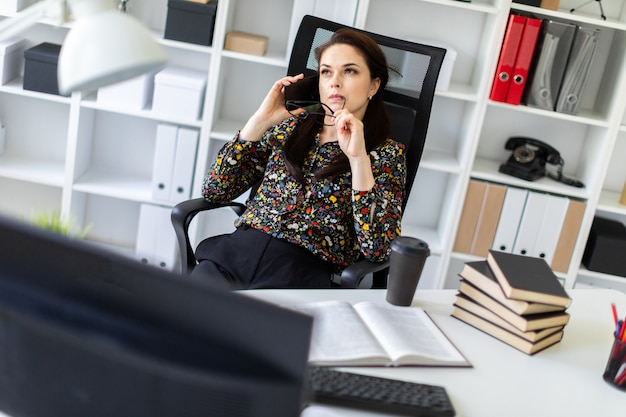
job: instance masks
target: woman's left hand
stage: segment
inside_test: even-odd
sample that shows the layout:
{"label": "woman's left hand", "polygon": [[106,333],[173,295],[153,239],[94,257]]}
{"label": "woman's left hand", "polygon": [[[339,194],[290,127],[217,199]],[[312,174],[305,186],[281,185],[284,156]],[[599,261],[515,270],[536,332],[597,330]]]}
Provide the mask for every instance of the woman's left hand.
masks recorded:
{"label": "woman's left hand", "polygon": [[346,109],[336,111],[333,116],[339,145],[344,154],[350,159],[359,158],[367,156],[367,152],[365,144],[363,124],[361,120],[356,117]]}
{"label": "woman's left hand", "polygon": [[335,127],[337,134],[338,143],[341,149],[348,158],[351,167],[352,179],[352,189],[360,191],[366,191],[372,189],[374,182],[370,159],[365,145],[364,130],[362,121],[347,110],[343,109],[334,113]]}

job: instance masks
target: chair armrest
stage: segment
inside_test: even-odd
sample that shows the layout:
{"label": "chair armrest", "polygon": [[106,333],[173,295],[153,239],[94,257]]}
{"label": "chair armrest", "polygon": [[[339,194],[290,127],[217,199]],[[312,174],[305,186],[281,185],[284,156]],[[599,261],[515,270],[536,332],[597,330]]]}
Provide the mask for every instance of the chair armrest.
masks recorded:
{"label": "chair armrest", "polygon": [[[358,288],[364,277],[370,273],[379,273],[383,274],[382,279],[375,280],[373,283],[373,288],[386,288],[386,270],[389,265],[389,261],[387,260],[380,262],[375,262],[364,259],[362,259],[345,268],[342,273],[340,283],[342,288]],[[382,282],[376,282],[378,281],[384,281]]]}
{"label": "chair armrest", "polygon": [[181,271],[184,276],[192,271],[196,264],[196,260],[194,250],[191,246],[189,235],[189,226],[196,215],[201,212],[224,207],[230,207],[239,215],[243,214],[246,205],[237,202],[223,203],[215,203],[208,201],[203,198],[197,198],[195,199],[187,200],[179,203],[173,207],[171,214],[171,219],[177,239],[181,257]]}

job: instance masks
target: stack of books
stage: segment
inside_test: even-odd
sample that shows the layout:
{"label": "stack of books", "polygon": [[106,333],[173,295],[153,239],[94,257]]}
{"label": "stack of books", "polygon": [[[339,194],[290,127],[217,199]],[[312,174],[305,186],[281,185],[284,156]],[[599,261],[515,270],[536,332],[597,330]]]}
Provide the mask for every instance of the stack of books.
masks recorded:
{"label": "stack of books", "polygon": [[569,322],[569,315],[566,311],[572,301],[558,279],[544,259],[497,251],[490,250],[487,259],[465,263],[464,267],[460,274],[461,279],[459,292],[456,297],[452,316],[494,337],[527,354],[531,355],[557,343],[562,339],[565,325]]}

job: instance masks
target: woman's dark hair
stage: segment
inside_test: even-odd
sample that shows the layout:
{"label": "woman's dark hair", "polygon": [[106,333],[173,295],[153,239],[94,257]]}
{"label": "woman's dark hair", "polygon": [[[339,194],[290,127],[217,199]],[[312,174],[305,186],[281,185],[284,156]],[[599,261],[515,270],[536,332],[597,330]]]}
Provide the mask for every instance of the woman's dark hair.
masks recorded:
{"label": "woman's dark hair", "polygon": [[[327,42],[315,48],[315,57],[319,64],[321,56],[329,47],[338,44],[352,45],[363,56],[370,71],[371,80],[380,78],[380,85],[378,91],[371,99],[368,105],[363,119],[366,150],[369,152],[382,143],[389,137],[391,129],[391,122],[382,97],[382,93],[389,79],[389,68],[384,54],[377,43],[367,35],[358,31],[348,28],[343,28],[336,31]],[[315,137],[323,126],[310,117],[302,120],[287,140],[284,148],[286,165],[291,175],[299,181],[304,182],[302,171],[302,164],[315,142]],[[314,173],[317,178],[326,178],[349,171],[349,162],[347,157],[342,153],[327,166]]]}

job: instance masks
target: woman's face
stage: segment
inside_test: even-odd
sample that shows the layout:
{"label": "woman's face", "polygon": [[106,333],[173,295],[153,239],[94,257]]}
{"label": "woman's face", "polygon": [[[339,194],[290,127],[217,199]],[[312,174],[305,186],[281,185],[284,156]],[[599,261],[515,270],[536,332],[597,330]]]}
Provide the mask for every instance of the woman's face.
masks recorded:
{"label": "woman's face", "polygon": [[369,97],[375,94],[380,84],[380,79],[371,79],[370,71],[364,58],[357,49],[350,45],[344,44],[337,44],[327,48],[320,57],[319,70],[320,77],[319,82],[320,100],[329,106],[335,111],[343,109],[345,100],[345,108],[362,120],[369,101]]}

